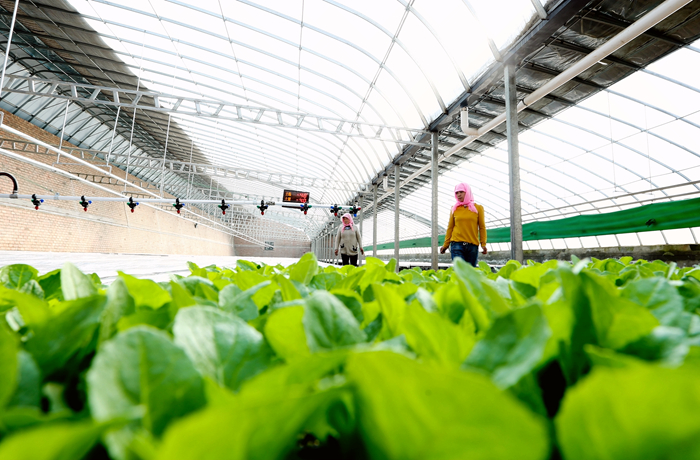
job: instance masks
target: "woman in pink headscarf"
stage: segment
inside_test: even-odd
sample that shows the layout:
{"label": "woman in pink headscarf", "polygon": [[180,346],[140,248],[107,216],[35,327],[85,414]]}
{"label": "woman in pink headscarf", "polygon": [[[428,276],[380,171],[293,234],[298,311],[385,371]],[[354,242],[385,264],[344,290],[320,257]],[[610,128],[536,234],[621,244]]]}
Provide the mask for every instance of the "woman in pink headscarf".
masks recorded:
{"label": "woman in pink headscarf", "polygon": [[361,236],[359,230],[355,225],[351,214],[347,213],[342,216],[342,223],[339,227],[336,237],[335,252],[337,256],[340,250],[343,266],[350,264],[358,266],[358,249],[364,256],[364,251],[362,247]]}
{"label": "woman in pink headscarf", "polygon": [[487,236],[484,217],[484,210],[482,206],[475,203],[472,192],[468,184],[460,183],[455,188],[456,203],[452,207],[444,244],[439,251],[443,255],[449,246],[452,259],[460,257],[476,268],[479,244],[481,245],[483,254],[487,254],[486,242]]}

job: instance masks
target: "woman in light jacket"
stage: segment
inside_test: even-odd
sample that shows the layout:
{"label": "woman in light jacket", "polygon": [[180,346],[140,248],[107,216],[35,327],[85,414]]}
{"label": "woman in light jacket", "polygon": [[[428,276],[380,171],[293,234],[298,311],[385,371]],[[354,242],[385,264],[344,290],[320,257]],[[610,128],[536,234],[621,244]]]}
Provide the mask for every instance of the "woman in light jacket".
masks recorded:
{"label": "woman in light jacket", "polygon": [[340,249],[343,266],[350,264],[358,266],[358,251],[364,255],[360,232],[355,226],[351,214],[347,213],[342,216],[342,223],[339,227],[336,235],[335,254],[337,256]]}

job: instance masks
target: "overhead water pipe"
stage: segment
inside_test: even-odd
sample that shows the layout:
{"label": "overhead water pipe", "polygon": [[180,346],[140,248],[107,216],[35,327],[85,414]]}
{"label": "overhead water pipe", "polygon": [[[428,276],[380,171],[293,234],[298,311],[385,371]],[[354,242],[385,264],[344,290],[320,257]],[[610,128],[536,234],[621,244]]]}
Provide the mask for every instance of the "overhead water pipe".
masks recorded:
{"label": "overhead water pipe", "polygon": [[[667,0],[654,9],[569,68],[526,97],[517,106],[518,113],[530,106],[568,82],[587,69],[644,33],[651,28],[693,0]],[[440,160],[444,160],[492,130],[506,120],[506,116],[504,112],[487,123],[463,140],[446,151]],[[401,185],[405,185],[431,168],[429,163],[410,175]],[[380,201],[390,196],[391,192],[383,194],[379,199]]]}
{"label": "overhead water pipe", "polygon": [[[0,148],[0,154],[13,158],[17,160],[31,164],[39,168],[44,169],[63,176],[85,183],[91,187],[95,188],[114,195],[119,195],[119,192],[88,181],[62,170],[46,164]],[[203,216],[198,217],[211,223],[208,227],[218,226],[223,227],[229,234],[243,238],[247,238],[251,242],[263,246],[263,242],[255,240],[247,235]],[[11,196],[3,193],[0,197],[7,198],[18,199],[25,196],[31,197],[31,195],[21,195]],[[147,205],[158,211],[167,212],[157,207]],[[87,166],[92,166],[88,162]],[[52,195],[50,199],[54,199]]]}
{"label": "overhead water pipe", "polygon": [[[105,175],[121,182],[125,181],[125,179],[114,174],[107,172],[91,163],[69,154],[37,139],[18,130],[4,124],[0,128],[10,133],[15,134],[31,142],[31,143],[39,145],[56,153],[63,154],[70,157],[73,160],[84,166],[88,167]],[[147,195],[159,198],[159,196],[153,192],[135,185],[136,184],[129,184],[135,189]],[[9,152],[3,151],[3,155],[8,155]],[[17,155],[23,159],[27,158]],[[70,175],[74,178],[76,176]]]}

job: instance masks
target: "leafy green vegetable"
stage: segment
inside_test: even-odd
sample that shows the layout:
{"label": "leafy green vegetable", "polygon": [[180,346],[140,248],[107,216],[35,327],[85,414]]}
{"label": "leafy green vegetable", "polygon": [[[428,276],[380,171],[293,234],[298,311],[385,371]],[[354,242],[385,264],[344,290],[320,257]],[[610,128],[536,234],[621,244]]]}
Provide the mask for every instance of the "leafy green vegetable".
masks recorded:
{"label": "leafy green vegetable", "polygon": [[700,269],[626,258],[518,263],[510,260],[498,273],[482,262],[476,269],[458,259],[453,268],[438,271],[413,269],[395,273],[396,265],[368,257],[364,266],[320,267],[311,253],[287,268],[238,260],[234,268],[189,264],[191,275],[159,283],[122,274],[108,286],[70,264],[44,275],[24,264],[0,267],[0,458],[78,459],[109,456],[112,460],[153,460],[179,458],[299,459],[303,458],[424,459],[465,458],[584,459],[700,459],[700,427],[697,421],[700,373]]}
{"label": "leafy green vegetable", "polygon": [[184,350],[199,372],[220,384],[237,390],[241,383],[266,369],[271,359],[271,351],[264,341],[262,334],[232,314],[209,307],[190,307],[179,310],[173,328],[174,342]]}
{"label": "leafy green vegetable", "polygon": [[588,377],[566,393],[560,414],[556,418],[557,435],[565,458],[569,460],[619,460],[632,458],[642,460],[662,459],[676,460],[697,458],[700,453],[700,419],[697,415],[700,410],[700,368],[691,366],[674,369],[669,369],[651,365],[636,364],[620,368],[596,367]]}
{"label": "leafy green vegetable", "polygon": [[[150,327],[139,326],[130,329],[105,342],[98,352],[87,375],[88,396],[93,418],[100,422],[122,418],[139,420],[138,425],[158,437],[172,420],[198,409],[205,404],[201,377],[183,350],[174,345],[165,333]],[[136,430],[135,423],[107,435],[106,442],[112,455],[120,459],[126,458],[126,452]]]}
{"label": "leafy green vegetable", "polygon": [[97,294],[97,290],[91,278],[84,274],[76,267],[72,263],[66,262],[60,272],[62,293],[65,300],[73,300],[86,297],[89,297]]}
{"label": "leafy green vegetable", "polygon": [[525,375],[532,371],[542,358],[546,343],[551,333],[541,308],[537,303],[526,307],[517,309],[496,319],[484,338],[477,343],[465,362],[466,366],[482,369],[490,373],[493,381],[500,388],[507,388],[515,384]]}
{"label": "leafy green vegetable", "polygon": [[11,435],[0,443],[0,458],[16,460],[71,460],[83,458],[98,440],[105,427],[88,422],[73,423],[63,422],[44,425]]}
{"label": "leafy green vegetable", "polygon": [[389,352],[360,353],[350,357],[347,366],[347,375],[357,385],[358,401],[358,416],[362,437],[369,447],[371,459],[422,459],[465,458],[475,459],[516,458],[525,460],[545,459],[549,450],[545,423],[506,393],[500,392],[485,376],[417,363],[409,358]]}
{"label": "leafy green vegetable", "polygon": [[18,351],[19,345],[16,338],[5,324],[0,323],[0,376],[3,376],[0,380],[0,411],[12,396],[17,386],[18,364]]}
{"label": "leafy green vegetable", "polygon": [[323,291],[316,291],[305,300],[303,323],[308,345],[311,351],[316,351],[356,344],[366,340],[366,336],[360,328],[359,324],[348,308],[333,295]]}

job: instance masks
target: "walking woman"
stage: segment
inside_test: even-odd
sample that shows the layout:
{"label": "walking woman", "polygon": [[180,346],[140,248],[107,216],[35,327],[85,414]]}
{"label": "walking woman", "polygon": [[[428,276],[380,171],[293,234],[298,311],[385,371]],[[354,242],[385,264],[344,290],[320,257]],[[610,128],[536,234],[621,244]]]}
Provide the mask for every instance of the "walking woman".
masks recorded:
{"label": "walking woman", "polygon": [[468,184],[460,183],[455,188],[456,203],[452,207],[444,244],[439,251],[443,255],[449,246],[452,261],[459,256],[476,268],[478,256],[478,248],[481,243],[482,254],[487,254],[486,244],[487,240],[483,207],[475,203],[472,192]]}
{"label": "walking woman", "polygon": [[360,232],[355,226],[351,214],[347,213],[342,216],[342,223],[339,227],[336,237],[335,252],[337,256],[340,249],[343,266],[350,264],[358,267],[358,249],[364,256]]}

